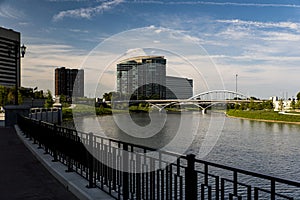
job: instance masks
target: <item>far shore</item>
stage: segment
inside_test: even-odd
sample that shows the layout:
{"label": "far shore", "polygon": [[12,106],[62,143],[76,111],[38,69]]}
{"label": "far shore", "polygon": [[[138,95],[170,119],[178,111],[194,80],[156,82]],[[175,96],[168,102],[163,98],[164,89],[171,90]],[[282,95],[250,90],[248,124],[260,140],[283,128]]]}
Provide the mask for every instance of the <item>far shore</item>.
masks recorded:
{"label": "far shore", "polygon": [[228,115],[225,113],[226,115],[226,117],[240,119],[246,120],[259,121],[264,122],[279,123],[294,124],[300,125],[300,122],[294,122],[284,121],[274,120],[258,119],[249,118],[241,117],[232,116]]}

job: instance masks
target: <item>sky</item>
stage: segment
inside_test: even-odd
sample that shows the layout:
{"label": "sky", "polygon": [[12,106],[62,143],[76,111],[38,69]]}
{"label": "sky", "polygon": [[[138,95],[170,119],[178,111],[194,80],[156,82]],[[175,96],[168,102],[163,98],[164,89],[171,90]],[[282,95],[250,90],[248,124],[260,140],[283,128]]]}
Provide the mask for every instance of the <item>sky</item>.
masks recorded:
{"label": "sky", "polygon": [[237,90],[246,95],[261,98],[268,98],[272,96],[289,97],[295,97],[300,90],[299,78],[300,70],[300,2],[295,0],[223,0],[195,1],[175,0],[171,1],[113,0],[0,0],[0,26],[21,32],[21,39],[27,48],[26,56],[22,60],[22,86],[29,87],[37,87],[41,89],[54,91],[54,71],[57,67],[80,68],[85,69],[85,95],[89,97],[100,96],[104,92],[115,90],[116,86],[116,63],[124,58],[142,55],[161,55],[167,58],[167,74],[194,79],[194,94],[215,89]]}

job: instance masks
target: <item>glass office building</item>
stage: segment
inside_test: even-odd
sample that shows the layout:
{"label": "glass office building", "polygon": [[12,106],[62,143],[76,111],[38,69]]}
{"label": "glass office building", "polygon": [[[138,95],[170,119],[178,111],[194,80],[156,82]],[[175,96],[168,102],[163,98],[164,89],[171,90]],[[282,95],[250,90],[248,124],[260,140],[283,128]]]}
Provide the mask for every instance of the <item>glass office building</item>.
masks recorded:
{"label": "glass office building", "polygon": [[178,77],[168,76],[166,78],[166,87],[167,85],[166,98],[169,99],[187,99],[193,96],[193,80],[191,79]]}
{"label": "glass office building", "polygon": [[55,68],[55,96],[64,95],[70,98],[73,96],[74,97],[83,97],[84,95],[84,70],[80,69],[70,69],[63,67],[59,68]]}
{"label": "glass office building", "polygon": [[117,91],[124,96],[129,96],[133,99],[141,99],[145,98],[158,99],[166,99],[166,59],[162,56],[141,56],[128,59],[122,61],[117,64]]}

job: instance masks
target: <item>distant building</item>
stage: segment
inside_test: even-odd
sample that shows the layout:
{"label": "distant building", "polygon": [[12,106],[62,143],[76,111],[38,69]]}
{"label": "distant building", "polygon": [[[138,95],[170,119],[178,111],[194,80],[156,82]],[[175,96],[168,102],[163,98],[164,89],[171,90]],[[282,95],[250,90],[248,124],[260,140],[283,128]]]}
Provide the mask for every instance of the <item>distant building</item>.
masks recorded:
{"label": "distant building", "polygon": [[193,96],[193,80],[191,79],[183,78],[179,77],[167,76],[166,79],[166,88],[167,86],[166,94],[166,98],[169,99],[187,99]]}
{"label": "distant building", "polygon": [[139,99],[144,97],[151,98],[166,99],[166,59],[162,56],[141,56],[124,60],[117,64],[117,92],[123,95],[132,95]]}
{"label": "distant building", "polygon": [[292,101],[291,99],[287,100],[280,99],[279,97],[275,96],[273,97],[271,97],[270,100],[272,100],[274,107],[274,111],[284,111],[292,109]]}
{"label": "distant building", "polygon": [[55,95],[57,96],[64,95],[69,98],[74,97],[83,97],[84,95],[84,70],[80,69],[70,69],[63,67],[59,68],[55,68]]}
{"label": "distant building", "polygon": [[12,87],[17,85],[19,88],[21,83],[20,76],[20,33],[12,30],[11,29],[7,29],[0,27],[0,85]]}

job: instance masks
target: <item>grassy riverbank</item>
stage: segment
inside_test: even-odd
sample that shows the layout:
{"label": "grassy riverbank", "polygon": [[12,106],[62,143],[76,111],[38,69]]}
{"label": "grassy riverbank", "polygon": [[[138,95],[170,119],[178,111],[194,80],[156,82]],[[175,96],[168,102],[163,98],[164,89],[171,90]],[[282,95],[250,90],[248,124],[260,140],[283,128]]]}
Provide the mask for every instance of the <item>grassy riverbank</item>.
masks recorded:
{"label": "grassy riverbank", "polygon": [[[105,108],[101,106],[100,107],[96,107],[87,105],[82,105],[78,104],[73,108],[63,108],[62,111],[63,116],[63,120],[69,120],[73,119],[73,115],[79,116],[80,117],[96,115],[100,116],[103,115],[109,115],[113,113],[127,113],[128,111],[128,110],[117,109]],[[129,112],[136,113],[145,112],[149,112],[149,108],[147,107],[131,106],[129,107]]]}
{"label": "grassy riverbank", "polygon": [[75,114],[77,116],[87,116],[96,114],[97,115],[107,115],[112,113],[112,112],[111,108],[96,107],[96,108],[92,106],[84,105],[78,105],[72,109],[70,108],[63,108],[62,110],[63,120],[69,120],[73,118],[73,114]]}
{"label": "grassy riverbank", "polygon": [[296,123],[300,123],[300,116],[284,115],[274,111],[258,110],[249,111],[241,110],[229,110],[225,113],[230,117],[235,117],[248,119],[265,121],[274,122],[279,122]]}

